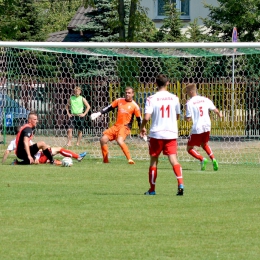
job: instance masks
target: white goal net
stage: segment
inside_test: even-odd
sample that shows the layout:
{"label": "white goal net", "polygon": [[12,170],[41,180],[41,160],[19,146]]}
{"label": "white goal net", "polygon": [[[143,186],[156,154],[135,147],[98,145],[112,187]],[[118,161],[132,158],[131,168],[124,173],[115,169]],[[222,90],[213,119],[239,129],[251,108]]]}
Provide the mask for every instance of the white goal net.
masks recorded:
{"label": "white goal net", "polygon": [[[222,113],[224,117],[220,120],[211,113],[212,127],[210,145],[216,157],[220,163],[260,163],[260,124],[259,120],[260,106],[260,85],[259,81],[260,73],[260,44],[254,43],[136,43],[46,43],[0,42],[0,127],[1,131],[0,142],[0,151],[3,152],[14,137],[16,127],[24,123],[30,111],[37,111],[39,118],[39,123],[36,131],[35,140],[43,140],[51,146],[64,146],[67,142],[68,118],[65,107],[75,86],[81,86],[82,93],[92,108],[86,118],[83,133],[83,138],[80,146],[76,146],[76,132],[73,132],[73,145],[71,149],[75,151],[88,151],[89,156],[95,158],[101,158],[99,139],[103,131],[109,127],[115,122],[116,112],[111,112],[94,121],[90,121],[90,114],[99,111],[118,97],[124,97],[125,86],[132,86],[135,90],[135,100],[140,106],[143,114],[146,98],[157,90],[154,84],[156,76],[160,73],[166,74],[170,80],[169,91],[175,94],[180,98],[183,118],[187,98],[183,90],[188,81],[197,83],[199,93],[210,98]],[[130,135],[126,141],[133,159],[149,159],[147,143],[139,138],[137,122],[135,121]],[[178,157],[180,161],[189,161],[194,159],[186,152],[186,146],[191,124],[181,119],[179,122]],[[114,142],[110,142],[109,146],[110,158],[124,158],[121,148]]]}

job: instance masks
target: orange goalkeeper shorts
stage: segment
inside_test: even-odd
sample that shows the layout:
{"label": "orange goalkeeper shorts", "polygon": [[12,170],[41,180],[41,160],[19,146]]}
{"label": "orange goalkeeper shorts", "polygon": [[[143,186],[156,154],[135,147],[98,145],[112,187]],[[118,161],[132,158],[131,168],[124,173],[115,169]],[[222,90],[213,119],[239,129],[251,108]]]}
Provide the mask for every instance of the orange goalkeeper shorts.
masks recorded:
{"label": "orange goalkeeper shorts", "polygon": [[117,126],[115,125],[111,127],[103,132],[103,135],[109,136],[108,137],[110,141],[116,140],[118,137],[122,137],[124,141],[129,134],[130,134],[130,130],[127,126],[123,125],[119,125]]}

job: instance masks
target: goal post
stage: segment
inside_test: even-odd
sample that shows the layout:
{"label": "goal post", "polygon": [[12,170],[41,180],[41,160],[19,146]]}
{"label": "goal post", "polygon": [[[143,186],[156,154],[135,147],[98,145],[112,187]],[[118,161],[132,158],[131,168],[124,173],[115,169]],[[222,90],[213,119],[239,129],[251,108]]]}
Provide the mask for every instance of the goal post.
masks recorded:
{"label": "goal post", "polygon": [[[39,116],[39,123],[36,133],[36,139],[43,140],[52,146],[64,146],[67,141],[68,118],[65,107],[75,86],[79,85],[82,89],[82,94],[90,104],[91,110],[86,118],[83,134],[83,139],[80,146],[73,145],[72,149],[76,151],[87,150],[90,156],[94,158],[101,158],[99,140],[103,131],[114,123],[116,118],[116,112],[111,112],[101,117],[95,121],[91,121],[89,116],[91,112],[96,112],[108,105],[115,99],[124,95],[125,86],[132,86],[135,90],[135,100],[140,106],[143,115],[145,102],[148,96],[156,92],[155,79],[159,73],[164,73],[170,78],[169,90],[180,98],[182,113],[179,123],[178,155],[179,161],[190,161],[194,159],[186,152],[187,138],[189,134],[191,125],[183,120],[187,98],[184,89],[187,82],[196,82],[200,94],[212,99],[223,115],[223,119],[218,119],[211,112],[212,127],[210,144],[219,163],[260,163],[259,149],[260,125],[259,119],[260,113],[260,87],[259,83],[260,43],[105,43],[87,42],[83,43],[27,42],[0,42],[0,124],[1,132],[0,143],[0,151],[3,152],[9,142],[14,136],[16,127],[24,123],[30,111],[36,111]],[[134,121],[131,134],[126,141],[134,159],[148,159],[147,143],[138,137],[138,122]],[[114,158],[123,158],[122,152],[116,143],[112,142],[109,146],[110,156]]]}

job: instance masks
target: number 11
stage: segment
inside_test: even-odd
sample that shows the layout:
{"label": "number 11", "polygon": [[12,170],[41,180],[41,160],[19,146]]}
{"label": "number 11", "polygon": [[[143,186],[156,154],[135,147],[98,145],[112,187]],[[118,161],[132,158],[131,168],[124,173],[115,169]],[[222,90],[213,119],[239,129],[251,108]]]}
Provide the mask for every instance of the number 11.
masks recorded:
{"label": "number 11", "polygon": [[[165,110],[167,111],[167,116],[169,119],[170,115],[170,105],[168,105]],[[161,106],[160,111],[162,111],[162,118],[164,118],[164,105],[162,105],[162,108]]]}

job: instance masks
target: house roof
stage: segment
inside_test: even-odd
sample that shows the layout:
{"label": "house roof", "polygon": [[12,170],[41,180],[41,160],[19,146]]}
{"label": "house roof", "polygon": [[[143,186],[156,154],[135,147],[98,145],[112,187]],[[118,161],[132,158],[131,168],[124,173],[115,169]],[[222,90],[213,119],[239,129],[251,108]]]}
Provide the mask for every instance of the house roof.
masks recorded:
{"label": "house roof", "polygon": [[49,34],[49,38],[45,41],[50,42],[84,42],[86,41],[79,32],[71,33],[67,30],[63,31],[59,31],[54,33]]}
{"label": "house roof", "polygon": [[92,7],[88,7],[86,8],[82,6],[83,7],[79,7],[79,8],[74,16],[70,22],[67,28],[68,28],[68,30],[76,28],[76,26],[81,25],[83,25],[87,23],[90,19],[90,18],[85,15],[87,13],[92,11],[93,9]]}
{"label": "house roof", "polygon": [[88,7],[86,8],[82,6],[83,7],[79,7],[76,13],[72,19],[67,27],[67,30],[51,33],[46,41],[49,42],[80,42],[87,41],[80,34],[80,32],[77,32],[73,31],[78,25],[82,25],[88,23],[89,19],[85,14],[92,11],[93,9],[92,7]]}

